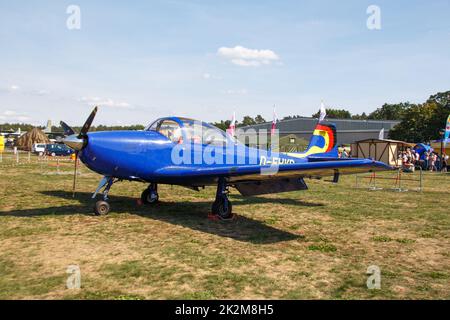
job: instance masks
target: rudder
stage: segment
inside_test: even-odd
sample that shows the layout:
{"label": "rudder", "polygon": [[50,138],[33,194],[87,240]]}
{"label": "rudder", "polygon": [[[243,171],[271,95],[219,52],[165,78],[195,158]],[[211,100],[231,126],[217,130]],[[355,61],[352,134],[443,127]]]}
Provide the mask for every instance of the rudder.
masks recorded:
{"label": "rudder", "polygon": [[318,155],[328,157],[338,157],[337,139],[336,126],[330,123],[321,123],[319,122],[316,126],[314,130],[307,149],[305,152],[308,155]]}

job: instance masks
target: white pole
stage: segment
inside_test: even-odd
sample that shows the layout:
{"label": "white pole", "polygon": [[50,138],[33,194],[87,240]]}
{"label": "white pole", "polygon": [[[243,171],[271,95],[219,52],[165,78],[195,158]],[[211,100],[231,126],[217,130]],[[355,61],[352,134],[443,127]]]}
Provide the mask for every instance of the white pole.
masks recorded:
{"label": "white pole", "polygon": [[31,163],[31,152],[28,152],[28,163]]}

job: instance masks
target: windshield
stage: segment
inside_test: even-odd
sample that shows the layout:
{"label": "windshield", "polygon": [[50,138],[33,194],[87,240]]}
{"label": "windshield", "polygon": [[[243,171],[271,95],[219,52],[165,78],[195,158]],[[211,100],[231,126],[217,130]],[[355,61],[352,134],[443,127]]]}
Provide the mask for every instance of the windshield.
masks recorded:
{"label": "windshield", "polygon": [[213,126],[203,122],[190,119],[181,118],[183,125],[182,129],[184,137],[188,143],[204,144],[220,146],[224,146],[227,141],[227,137],[225,133],[221,130]]}
{"label": "windshield", "polygon": [[165,118],[157,120],[152,123],[145,128],[146,131],[156,131],[162,134],[172,141],[172,142],[179,143],[183,142],[188,143],[203,144],[219,146],[224,146],[228,140],[227,134],[223,131],[216,127],[204,122],[186,118],[178,118],[182,125],[181,127],[173,120]]}
{"label": "windshield", "polygon": [[157,126],[160,121],[161,120],[157,120],[155,121],[147,126],[148,127],[145,127],[144,131],[155,131],[157,130]]}

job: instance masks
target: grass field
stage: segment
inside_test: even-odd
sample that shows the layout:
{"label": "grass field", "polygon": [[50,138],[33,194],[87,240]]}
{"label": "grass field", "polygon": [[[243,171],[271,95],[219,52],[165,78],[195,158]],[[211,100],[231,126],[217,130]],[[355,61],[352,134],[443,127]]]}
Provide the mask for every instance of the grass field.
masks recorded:
{"label": "grass field", "polygon": [[[199,193],[179,187],[161,186],[159,191],[161,203],[154,207],[137,206],[136,200],[146,185],[136,183],[122,182],[113,186],[111,193],[112,214],[103,218],[91,215],[93,204],[89,194],[95,189],[100,177],[84,168],[78,180],[78,192],[74,200],[71,196],[71,166],[63,164],[58,175],[54,166],[31,163],[15,167],[3,162],[0,167],[0,299],[215,299],[278,298],[297,299],[450,299],[450,220],[448,202],[450,186],[450,175],[424,174],[424,192],[396,192],[389,190],[372,191],[354,188],[355,176],[344,177],[338,186],[325,181],[306,180],[311,190],[243,199],[233,190],[231,197],[238,220],[230,222],[211,221],[207,219],[215,190],[211,187]],[[77,290],[66,289],[67,269],[68,265],[79,265],[81,272],[82,289]],[[370,290],[366,288],[367,269],[372,264],[381,268],[381,290]]]}

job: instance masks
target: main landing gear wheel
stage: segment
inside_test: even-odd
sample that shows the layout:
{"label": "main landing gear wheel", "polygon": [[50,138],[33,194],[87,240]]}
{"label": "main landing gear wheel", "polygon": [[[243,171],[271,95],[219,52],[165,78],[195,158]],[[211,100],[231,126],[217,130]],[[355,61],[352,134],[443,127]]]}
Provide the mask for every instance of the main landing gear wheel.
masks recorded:
{"label": "main landing gear wheel", "polygon": [[232,206],[231,202],[227,199],[219,201],[215,201],[212,206],[212,212],[213,214],[218,216],[220,219],[227,220],[231,219],[233,216],[232,210]]}
{"label": "main landing gear wheel", "polygon": [[212,214],[223,220],[229,220],[233,218],[232,205],[227,196],[229,192],[228,189],[227,182],[223,177],[219,178],[217,190],[216,194],[216,198],[212,206]]}
{"label": "main landing gear wheel", "polygon": [[159,200],[159,196],[157,192],[157,186],[153,184],[151,185],[150,185],[148,189],[147,189],[142,192],[141,199],[143,203],[149,205],[157,203]]}
{"label": "main landing gear wheel", "polygon": [[110,211],[110,206],[108,202],[104,201],[97,201],[94,207],[94,211],[95,215],[100,216],[102,216],[107,215]]}

